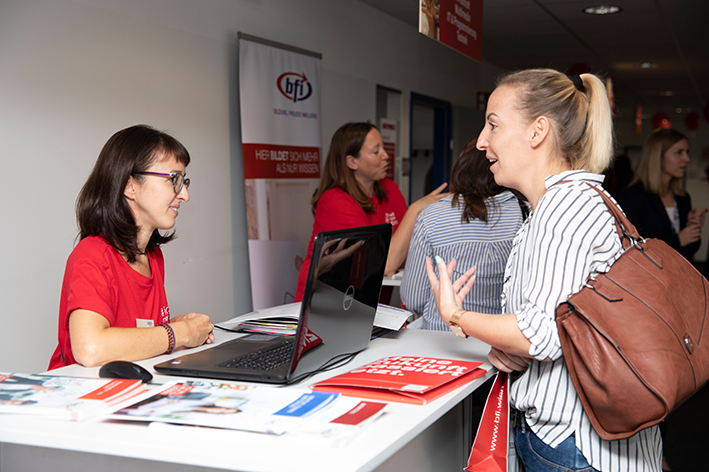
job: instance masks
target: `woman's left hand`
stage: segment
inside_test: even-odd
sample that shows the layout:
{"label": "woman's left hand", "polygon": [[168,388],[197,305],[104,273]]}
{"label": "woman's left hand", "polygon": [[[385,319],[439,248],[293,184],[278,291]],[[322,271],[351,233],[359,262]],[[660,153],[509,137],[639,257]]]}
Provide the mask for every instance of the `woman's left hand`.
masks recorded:
{"label": "woman's left hand", "polygon": [[435,189],[430,193],[416,201],[410,205],[409,210],[413,212],[416,216],[427,206],[438,201],[443,198],[447,196],[451,195],[451,192],[444,192],[444,189],[447,187],[448,183],[442,183],[439,187]]}
{"label": "woman's left hand", "polygon": [[[201,323],[206,316],[206,322],[208,322],[210,329],[206,337],[206,338],[202,344],[208,344],[214,341],[213,324],[209,321],[209,317],[206,315],[193,312],[183,315],[179,315],[171,319],[169,323],[182,322],[186,322],[189,324],[191,320],[199,319]],[[197,347],[195,346],[188,346],[191,347]]]}
{"label": "woman's left hand", "polygon": [[454,259],[447,265],[440,256],[435,256],[439,273],[439,277],[436,276],[431,259],[426,257],[426,269],[432,292],[434,296],[441,319],[448,324],[453,313],[462,307],[462,302],[476,280],[474,276],[475,270],[474,266],[463,274],[454,282],[452,282],[449,274],[453,273],[456,263]]}

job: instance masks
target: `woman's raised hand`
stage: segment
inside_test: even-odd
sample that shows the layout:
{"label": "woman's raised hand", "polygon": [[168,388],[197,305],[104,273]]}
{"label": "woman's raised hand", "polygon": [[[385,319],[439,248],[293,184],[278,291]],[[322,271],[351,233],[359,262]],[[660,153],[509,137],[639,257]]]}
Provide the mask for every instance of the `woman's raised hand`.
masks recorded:
{"label": "woman's raised hand", "polygon": [[475,281],[474,275],[475,271],[474,267],[470,269],[452,282],[450,276],[453,272],[456,265],[456,261],[452,259],[448,265],[439,256],[435,256],[439,276],[436,276],[431,259],[426,258],[426,269],[432,292],[437,305],[439,314],[444,322],[448,324],[451,316],[454,312],[462,307],[462,302],[472,287]]}
{"label": "woman's raised hand", "polygon": [[709,208],[705,208],[701,210],[697,210],[696,208],[692,208],[689,213],[687,219],[687,225],[696,225],[702,227],[705,221],[705,216]]}

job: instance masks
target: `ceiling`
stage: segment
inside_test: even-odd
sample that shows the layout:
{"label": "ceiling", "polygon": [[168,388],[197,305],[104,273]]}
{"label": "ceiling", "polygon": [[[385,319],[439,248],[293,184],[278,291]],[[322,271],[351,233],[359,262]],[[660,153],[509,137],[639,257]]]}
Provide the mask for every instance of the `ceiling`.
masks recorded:
{"label": "ceiling", "polygon": [[[628,112],[641,103],[645,113],[664,112],[671,116],[695,111],[701,113],[709,99],[709,0],[483,0],[483,60],[506,70],[512,70],[536,67],[550,67],[564,72],[586,66],[593,72],[613,80],[617,109]],[[418,29],[418,0],[359,0],[403,21]],[[622,12],[602,16],[584,14],[583,8],[602,4],[622,7]],[[643,63],[652,65],[643,69]]]}

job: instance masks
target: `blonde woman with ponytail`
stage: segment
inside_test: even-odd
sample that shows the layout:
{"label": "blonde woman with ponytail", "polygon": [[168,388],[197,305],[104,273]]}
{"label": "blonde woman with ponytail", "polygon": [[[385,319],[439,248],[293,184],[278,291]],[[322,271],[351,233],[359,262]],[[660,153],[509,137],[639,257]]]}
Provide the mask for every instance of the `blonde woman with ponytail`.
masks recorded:
{"label": "blonde woman with ponytail", "polygon": [[477,141],[478,149],[485,151],[497,184],[520,191],[530,203],[532,211],[515,238],[506,268],[502,299],[503,315],[491,315],[462,310],[460,304],[475,282],[471,269],[453,282],[450,278],[456,261],[427,260],[427,272],[441,319],[460,337],[472,336],[491,345],[489,361],[501,371],[511,372],[510,405],[513,410],[513,449],[527,472],[568,470],[614,472],[661,471],[661,438],[657,427],[648,428],[627,439],[611,441],[602,440],[591,427],[566,368],[555,322],[556,306],[581,289],[589,276],[606,271],[623,251],[612,217],[600,196],[591,186],[601,188],[604,177],[602,173],[612,160],[613,134],[610,104],[603,81],[591,74],[570,77],[550,69],[533,69],[512,73],[502,78],[489,100],[486,112],[486,124]]}

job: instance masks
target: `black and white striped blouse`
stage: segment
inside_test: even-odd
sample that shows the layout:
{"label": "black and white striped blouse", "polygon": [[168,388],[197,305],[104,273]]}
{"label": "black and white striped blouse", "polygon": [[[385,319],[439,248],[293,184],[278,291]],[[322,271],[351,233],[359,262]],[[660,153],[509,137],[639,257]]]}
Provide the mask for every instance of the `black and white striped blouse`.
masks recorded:
{"label": "black and white striped blouse", "polygon": [[648,428],[625,440],[608,441],[601,439],[593,429],[583,409],[564,362],[555,321],[556,307],[583,287],[589,275],[605,272],[620,255],[622,248],[613,220],[602,199],[586,182],[600,187],[604,176],[582,171],[568,171],[546,178],[546,192],[515,238],[505,272],[503,295],[503,312],[516,314],[519,328],[531,342],[530,355],[534,358],[527,370],[520,374],[510,387],[511,406],[526,413],[527,422],[535,433],[547,444],[554,447],[574,433],[577,446],[595,469],[605,472],[661,472],[661,440],[658,427]]}

